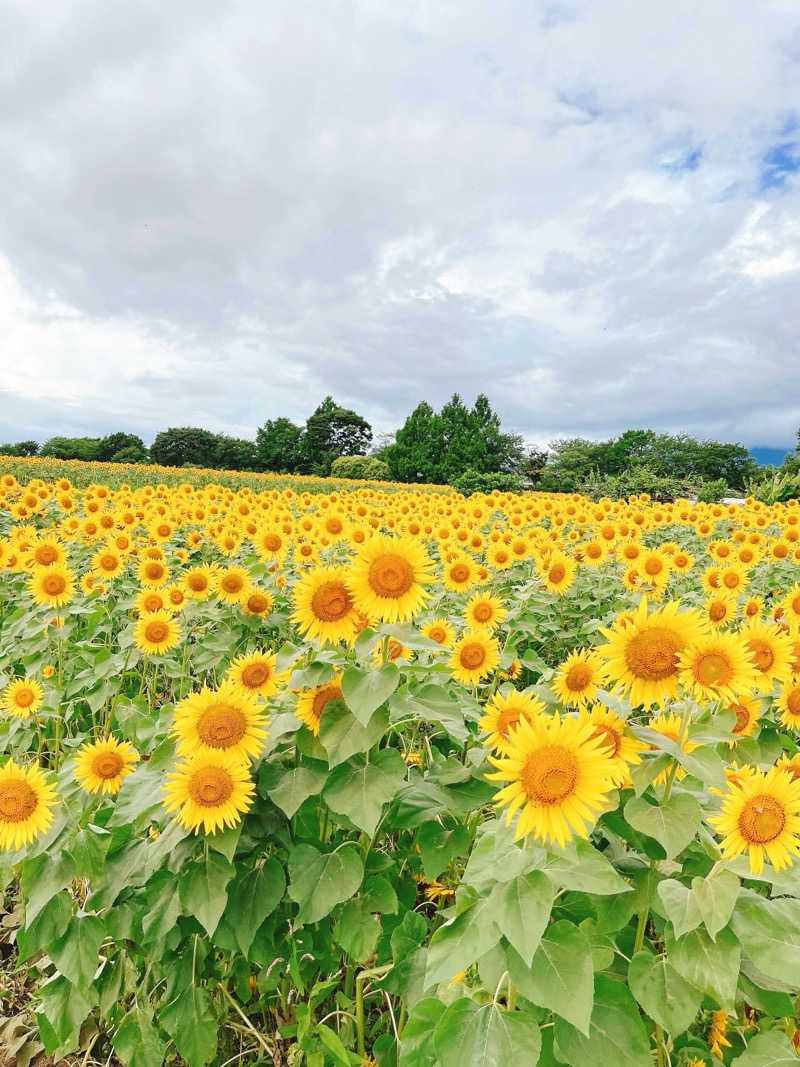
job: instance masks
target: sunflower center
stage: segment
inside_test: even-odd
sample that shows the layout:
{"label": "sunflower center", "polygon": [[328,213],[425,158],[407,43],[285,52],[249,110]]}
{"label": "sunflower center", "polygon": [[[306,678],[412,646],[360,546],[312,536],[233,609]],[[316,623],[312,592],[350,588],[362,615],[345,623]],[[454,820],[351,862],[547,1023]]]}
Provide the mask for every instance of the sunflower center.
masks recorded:
{"label": "sunflower center", "polygon": [[660,573],[664,567],[662,560],[655,558],[648,558],[644,564],[644,569],[647,574],[651,576],[654,576]]}
{"label": "sunflower center", "polygon": [[577,663],[571,666],[565,677],[565,686],[572,691],[578,691],[583,689],[591,682],[592,674],[590,667],[584,663]]}
{"label": "sunflower center", "polygon": [[440,626],[435,626],[430,628],[427,636],[438,643],[443,644],[445,641],[447,636],[445,630]]}
{"label": "sunflower center", "polygon": [[754,664],[757,670],[763,673],[768,671],[772,666],[774,662],[774,652],[768,643],[762,639],[757,637],[752,637],[747,639],[746,644],[753,654]]}
{"label": "sunflower center", "polygon": [[677,654],[683,646],[678,634],[666,627],[654,626],[633,635],[628,642],[625,651],[625,659],[628,669],[637,677],[652,680],[659,680],[673,676],[678,668]]}
{"label": "sunflower center", "polygon": [[269,551],[274,552],[278,550],[281,546],[281,539],[276,533],[268,533],[263,536],[262,541],[263,547]]}
{"label": "sunflower center", "polygon": [[621,735],[610,726],[603,724],[599,724],[593,731],[591,736],[601,740],[604,746],[610,750],[608,755],[616,756],[621,742]]}
{"label": "sunflower center", "polygon": [[244,585],[243,578],[237,574],[227,574],[222,579],[220,584],[225,591],[229,593],[237,593],[241,591]]}
{"label": "sunflower center", "polygon": [[7,823],[16,823],[23,822],[32,815],[38,804],[38,799],[35,792],[28,782],[17,779],[8,779],[4,781],[0,780],[0,820]]}
{"label": "sunflower center", "polygon": [[713,621],[718,622],[723,620],[727,613],[727,609],[725,605],[718,601],[712,603],[709,609],[709,618]]}
{"label": "sunflower center", "polygon": [[48,574],[43,581],[43,589],[48,595],[53,596],[59,595],[64,592],[66,585],[65,579],[59,574]]}
{"label": "sunflower center", "polygon": [[695,678],[701,685],[710,686],[727,685],[734,674],[728,658],[719,652],[711,651],[701,654],[695,664],[694,669]]}
{"label": "sunflower center", "polygon": [[54,562],[57,557],[57,551],[50,545],[40,545],[35,552],[35,558],[38,564],[43,565],[48,565]]}
{"label": "sunflower center", "polygon": [[738,818],[738,828],[743,838],[750,844],[766,844],[776,839],[782,832],[786,823],[786,813],[782,804],[774,797],[768,794],[759,794],[746,802]]}
{"label": "sunflower center", "polygon": [[453,565],[450,570],[450,574],[451,580],[457,583],[464,583],[469,579],[470,571],[468,565],[462,562],[458,562]]}
{"label": "sunflower center", "polygon": [[108,571],[112,571],[116,568],[117,562],[116,557],[110,554],[105,554],[99,560],[101,569]]}
{"label": "sunflower center", "polygon": [[241,682],[248,688],[258,688],[264,684],[270,677],[271,672],[268,664],[261,662],[253,662],[244,667],[241,674]]}
{"label": "sunflower center", "polygon": [[221,767],[205,767],[195,771],[191,776],[188,783],[188,793],[192,800],[197,804],[203,807],[214,807],[222,804],[230,798],[233,792],[233,782],[231,776]]}
{"label": "sunflower center", "polygon": [[341,582],[331,581],[324,583],[314,591],[311,600],[311,609],[316,618],[326,622],[334,622],[339,620],[351,610],[353,602],[346,588]]}
{"label": "sunflower center", "polygon": [[193,592],[200,592],[205,590],[208,585],[208,581],[205,575],[196,573],[194,574],[190,574],[187,579],[187,584]]}
{"label": "sunflower center", "polygon": [[158,644],[164,641],[168,635],[169,631],[169,627],[164,621],[158,620],[153,620],[147,624],[145,631],[145,636],[148,641],[154,644]]}
{"label": "sunflower center", "polygon": [[563,564],[559,562],[552,565],[548,572],[549,581],[555,584],[561,582],[565,578],[566,570]]}
{"label": "sunflower center", "polygon": [[154,612],[158,610],[164,605],[161,596],[158,594],[150,594],[145,599],[144,606],[148,612]]}
{"label": "sunflower center", "polygon": [[342,532],[343,528],[343,524],[339,518],[332,516],[327,518],[325,522],[326,531],[332,534],[338,534]]}
{"label": "sunflower center", "polygon": [[26,687],[18,690],[14,696],[14,700],[17,706],[24,708],[30,707],[34,701],[34,693],[32,689]]}
{"label": "sunflower center", "polygon": [[107,752],[97,755],[92,763],[92,769],[96,776],[105,779],[112,779],[116,777],[123,768],[124,762],[121,756],[116,752]]}
{"label": "sunflower center", "polygon": [[743,705],[739,704],[735,704],[730,708],[735,711],[736,721],[732,733],[739,734],[745,730],[750,720],[750,711]]}
{"label": "sunflower center", "polygon": [[157,563],[150,563],[146,568],[145,574],[149,579],[154,580],[162,577],[163,569],[161,565]]}
{"label": "sunflower center", "polygon": [[486,602],[479,602],[473,609],[473,616],[476,621],[481,622],[487,622],[492,618],[493,612],[492,606]]}
{"label": "sunflower center", "polygon": [[507,736],[510,727],[518,723],[521,717],[521,712],[519,708],[510,707],[501,711],[498,717],[495,731],[503,737]]}
{"label": "sunflower center", "polygon": [[786,702],[787,709],[790,715],[795,716],[800,716],[800,687],[796,687],[787,695]]}
{"label": "sunflower center", "polygon": [[599,545],[591,544],[586,547],[586,555],[590,558],[594,559],[598,559],[602,554],[602,550]]}
{"label": "sunflower center", "polygon": [[414,582],[414,575],[412,567],[406,559],[394,553],[387,553],[378,557],[370,564],[367,580],[374,593],[380,596],[392,598],[400,598],[410,590]]}
{"label": "sunflower center", "polygon": [[551,805],[559,803],[573,792],[578,778],[578,763],[573,754],[565,747],[558,745],[547,745],[530,754],[521,772],[521,782],[523,789],[530,800],[540,805]]}
{"label": "sunflower center", "polygon": [[245,734],[247,726],[246,718],[240,709],[232,705],[224,703],[215,703],[204,710],[197,720],[197,733],[201,742],[213,748],[228,748],[238,743]]}
{"label": "sunflower center", "polygon": [[470,670],[474,670],[480,667],[483,663],[486,657],[486,652],[484,648],[480,643],[474,642],[468,642],[461,649],[459,655],[460,662],[463,667]]}
{"label": "sunflower center", "polygon": [[312,713],[317,720],[319,720],[327,703],[332,700],[343,700],[342,693],[340,686],[336,685],[331,685],[321,689],[315,694],[312,706]]}

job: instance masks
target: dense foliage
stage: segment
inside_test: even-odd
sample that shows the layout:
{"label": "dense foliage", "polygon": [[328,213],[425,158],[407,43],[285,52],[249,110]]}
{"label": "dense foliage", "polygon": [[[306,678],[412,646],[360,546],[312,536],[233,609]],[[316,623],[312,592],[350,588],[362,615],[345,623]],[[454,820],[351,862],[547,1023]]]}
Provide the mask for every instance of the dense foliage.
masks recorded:
{"label": "dense foliage", "polygon": [[747,501],[744,507],[500,492],[472,497],[384,486],[313,493],[268,479],[233,489],[215,483],[109,484],[29,477],[44,461],[28,459],[0,476],[0,879],[6,906],[0,936],[15,953],[16,978],[0,984],[2,1048],[24,1066],[40,1051],[154,1067],[164,1062],[426,1067],[522,1063],[547,1067],[794,1063],[800,978],[800,506]]}

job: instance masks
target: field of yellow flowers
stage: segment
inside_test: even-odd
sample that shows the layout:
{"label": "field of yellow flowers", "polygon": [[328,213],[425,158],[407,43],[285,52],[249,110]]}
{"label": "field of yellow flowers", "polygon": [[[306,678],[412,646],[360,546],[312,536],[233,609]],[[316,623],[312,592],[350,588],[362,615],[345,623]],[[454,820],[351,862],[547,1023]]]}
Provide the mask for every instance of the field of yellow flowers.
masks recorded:
{"label": "field of yellow flowers", "polygon": [[187,473],[105,466],[100,481],[78,465],[16,460],[0,466],[0,1057],[24,1067],[40,1055],[138,1067],[251,1064],[404,1067],[653,1067],[759,1067],[795,1063],[800,1045],[800,506],[674,504],[527,493],[463,497],[442,487],[297,483],[254,476],[228,484]]}

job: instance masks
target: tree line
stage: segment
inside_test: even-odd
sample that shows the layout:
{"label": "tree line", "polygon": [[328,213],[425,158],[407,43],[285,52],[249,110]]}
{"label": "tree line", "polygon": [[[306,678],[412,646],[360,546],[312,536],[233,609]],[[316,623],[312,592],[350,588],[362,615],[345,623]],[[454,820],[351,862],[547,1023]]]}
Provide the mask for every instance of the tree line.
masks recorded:
{"label": "tree line", "polygon": [[581,491],[594,495],[625,495],[642,490],[661,497],[694,490],[714,498],[728,490],[742,491],[759,469],[746,446],[636,428],[602,441],[568,437],[551,442],[547,450],[526,446],[521,435],[502,431],[500,419],[483,393],[470,408],[456,393],[438,412],[426,401],[419,403],[396,433],[374,440],[372,427],[364,417],[327,396],[301,426],[284,416],[266,420],[252,441],[195,427],[173,427],[158,433],[148,449],[138,435],[119,431],[102,437],[52,437],[45,442],[25,441],[0,446],[0,453],[102,462],[152,463],[169,466],[269,472],[453,485],[465,492],[534,487],[550,491]]}

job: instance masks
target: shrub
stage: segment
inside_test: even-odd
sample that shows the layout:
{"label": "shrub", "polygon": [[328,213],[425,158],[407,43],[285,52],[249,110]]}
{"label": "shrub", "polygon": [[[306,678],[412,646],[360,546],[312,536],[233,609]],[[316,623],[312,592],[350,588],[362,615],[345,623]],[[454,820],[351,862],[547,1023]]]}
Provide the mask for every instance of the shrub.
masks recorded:
{"label": "shrub", "polygon": [[477,493],[490,493],[496,489],[506,492],[520,492],[523,487],[522,479],[515,475],[501,472],[478,472],[473,469],[469,469],[452,482],[454,488],[465,497]]}
{"label": "shrub", "polygon": [[340,478],[384,481],[389,479],[389,468],[385,462],[373,456],[340,456],[334,460],[331,466],[331,476]]}

